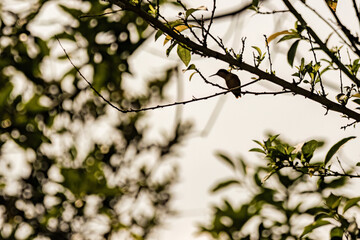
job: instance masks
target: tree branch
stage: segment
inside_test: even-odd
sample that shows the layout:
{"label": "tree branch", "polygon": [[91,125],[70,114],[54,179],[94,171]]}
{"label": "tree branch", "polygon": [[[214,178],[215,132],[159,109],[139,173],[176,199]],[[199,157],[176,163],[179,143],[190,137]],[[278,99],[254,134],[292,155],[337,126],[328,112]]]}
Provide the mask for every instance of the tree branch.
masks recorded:
{"label": "tree branch", "polygon": [[[108,1],[126,10],[132,11],[142,18],[152,26],[157,29],[159,29],[173,38],[189,47],[194,53],[204,56],[204,55],[210,57],[221,60],[231,65],[237,66],[241,69],[252,73],[258,76],[259,78],[267,80],[286,89],[291,90],[294,94],[298,94],[310,99],[323,105],[326,109],[338,112],[344,114],[349,118],[360,121],[360,114],[328,99],[324,97],[314,94],[307,90],[299,87],[296,85],[276,76],[263,71],[246,63],[238,61],[228,54],[223,54],[200,45],[192,41],[184,35],[175,32],[166,26],[160,21],[141,9],[133,5],[127,0],[110,0]],[[338,58],[332,54],[313,31],[309,29],[310,33],[316,41],[322,43],[321,47],[325,46],[324,50],[338,65],[344,72],[360,86],[360,81],[350,74],[343,64],[339,62]],[[304,26],[306,26],[306,22],[304,20]],[[291,4],[286,0],[283,1]]]}
{"label": "tree branch", "polygon": [[333,62],[335,62],[342,72],[343,71],[359,88],[360,86],[360,81],[345,67],[343,63],[341,63],[334,53],[330,51],[326,45],[308,25],[307,23],[294,7],[293,7],[289,1],[290,0],[283,0],[283,1],[290,11],[295,17],[306,29],[309,33],[314,39],[315,41],[326,54],[330,57]]}

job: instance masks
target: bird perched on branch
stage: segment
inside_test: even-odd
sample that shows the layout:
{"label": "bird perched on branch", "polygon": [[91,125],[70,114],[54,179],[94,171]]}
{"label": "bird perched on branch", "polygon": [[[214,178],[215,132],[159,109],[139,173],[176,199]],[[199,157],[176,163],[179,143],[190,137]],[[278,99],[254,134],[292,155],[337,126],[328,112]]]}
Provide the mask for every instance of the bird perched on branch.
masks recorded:
{"label": "bird perched on branch", "polygon": [[[217,73],[210,76],[211,77],[216,75],[222,77],[226,82],[228,89],[232,89],[231,92],[237,97],[235,98],[241,97],[241,92],[240,88],[241,84],[240,80],[238,76],[232,73],[231,73],[224,69],[220,69]],[[237,88],[235,89],[232,88]]]}

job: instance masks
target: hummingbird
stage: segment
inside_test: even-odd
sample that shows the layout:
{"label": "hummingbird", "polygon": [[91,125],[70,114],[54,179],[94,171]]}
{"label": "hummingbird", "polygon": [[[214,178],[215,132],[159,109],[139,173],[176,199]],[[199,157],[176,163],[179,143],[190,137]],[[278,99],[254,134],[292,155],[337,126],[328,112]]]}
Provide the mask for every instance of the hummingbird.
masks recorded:
{"label": "hummingbird", "polygon": [[220,69],[217,73],[210,76],[211,77],[216,75],[222,77],[225,81],[228,88],[229,89],[235,88],[238,87],[237,89],[231,90],[233,94],[234,94],[236,98],[241,97],[241,93],[240,88],[241,84],[240,80],[238,76],[232,73],[231,73],[224,69]]}

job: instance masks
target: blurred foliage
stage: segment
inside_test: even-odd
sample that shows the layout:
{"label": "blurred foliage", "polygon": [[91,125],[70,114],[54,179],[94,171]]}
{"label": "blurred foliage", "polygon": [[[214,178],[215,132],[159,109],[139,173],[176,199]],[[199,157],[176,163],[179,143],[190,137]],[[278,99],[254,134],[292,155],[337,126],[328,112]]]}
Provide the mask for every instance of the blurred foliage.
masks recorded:
{"label": "blurred foliage", "polygon": [[[241,158],[232,158],[223,153],[217,153],[218,158],[234,171],[234,176],[219,182],[212,188],[213,194],[232,187],[235,195],[240,192],[241,199],[235,203],[225,198],[220,204],[213,206],[213,215],[210,224],[200,226],[200,232],[209,234],[214,239],[352,239],[360,238],[360,233],[355,216],[360,213],[359,197],[347,197],[343,194],[337,195],[337,191],[350,187],[349,178],[345,176],[326,178],[325,176],[313,177],[304,171],[295,171],[291,168],[280,167],[275,169],[274,162],[293,161],[296,157],[308,163],[316,148],[323,145],[322,141],[311,140],[299,146],[295,147],[279,139],[277,135],[270,137],[262,143],[255,141],[265,148],[251,150],[266,155],[267,167],[250,165],[251,167]],[[319,238],[318,232],[314,231],[319,228],[322,237]],[[339,146],[335,144],[330,152]],[[326,225],[329,228],[321,228]],[[271,171],[271,178],[268,177]]]}
{"label": "blurred foliage", "polygon": [[[171,187],[177,176],[176,166],[164,163],[176,152],[175,147],[180,144],[191,128],[191,124],[179,122],[173,131],[161,140],[161,145],[148,139],[149,127],[143,124],[147,115],[143,113],[113,114],[114,110],[96,96],[84,83],[61,51],[55,37],[61,41],[79,69],[92,69],[89,79],[96,89],[121,108],[139,108],[160,102],[166,98],[164,90],[178,68],[169,68],[163,77],[147,80],[144,93],[136,95],[123,87],[123,73],[130,73],[128,58],[146,41],[148,24],[134,14],[121,11],[116,7],[102,1],[88,1],[64,2],[39,0],[11,11],[4,2],[0,4],[0,183],[0,239],[33,239],[37,237],[48,239],[111,239],[145,239],[155,227],[162,223],[165,215],[170,214]],[[51,14],[50,9],[55,6],[63,19],[53,26],[58,34],[50,34],[44,39],[31,31],[41,13]],[[107,124],[110,130],[94,128],[100,122],[110,120]],[[79,17],[86,15],[100,14],[108,11],[117,12],[99,17]],[[53,68],[58,64],[69,66],[63,71]]]}

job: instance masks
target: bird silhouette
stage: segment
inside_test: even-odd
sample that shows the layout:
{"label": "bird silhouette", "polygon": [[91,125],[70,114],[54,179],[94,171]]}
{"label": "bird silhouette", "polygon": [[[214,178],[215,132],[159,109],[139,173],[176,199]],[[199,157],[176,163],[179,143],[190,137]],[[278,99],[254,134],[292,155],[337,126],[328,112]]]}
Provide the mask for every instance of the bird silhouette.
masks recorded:
{"label": "bird silhouette", "polygon": [[[210,76],[211,77],[216,75],[222,77],[225,81],[228,88],[228,89],[234,89],[233,90],[230,91],[235,95],[236,98],[241,97],[241,91],[240,86],[241,88],[241,83],[239,77],[236,75],[232,73],[231,73],[224,69],[220,69],[217,73]],[[232,88],[237,88],[235,89]]]}

